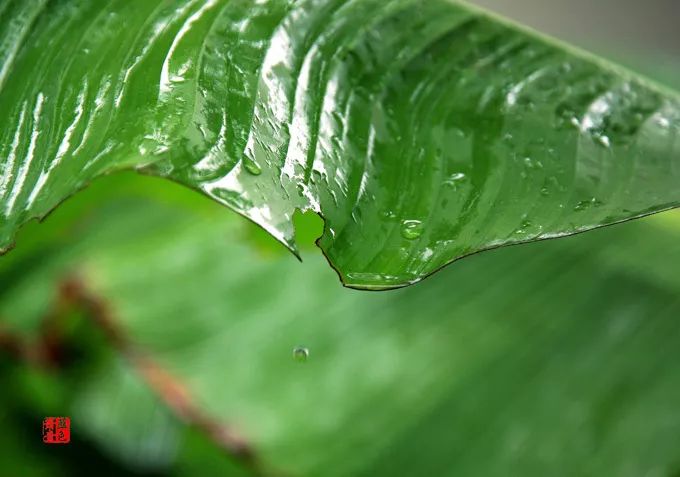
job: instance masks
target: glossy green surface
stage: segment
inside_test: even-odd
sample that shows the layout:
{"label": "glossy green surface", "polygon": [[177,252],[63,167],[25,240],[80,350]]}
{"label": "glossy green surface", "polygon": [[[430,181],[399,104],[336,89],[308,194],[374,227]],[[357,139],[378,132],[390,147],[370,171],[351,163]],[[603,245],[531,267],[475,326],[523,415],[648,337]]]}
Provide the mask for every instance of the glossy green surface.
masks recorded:
{"label": "glossy green surface", "polygon": [[[570,238],[498,250],[472,257],[413,287],[384,293],[367,293],[343,289],[321,256],[309,252],[303,265],[287,255],[272,256],[243,238],[249,225],[183,188],[149,178],[124,173],[96,183],[40,225],[50,248],[35,242],[35,230],[26,230],[13,253],[0,263],[0,313],[2,329],[34,334],[53,308],[58,281],[74,273],[107,303],[112,316],[138,347],[185,384],[207,416],[230,425],[251,443],[267,477],[527,476],[676,476],[680,467],[680,372],[680,268],[680,216],[674,212]],[[43,475],[91,475],[80,464],[92,458],[87,443],[119,463],[121,476],[135,471],[167,476],[236,475],[228,462],[208,460],[191,452],[185,429],[141,383],[139,374],[84,317],[79,330],[70,333],[75,344],[95,351],[76,366],[39,371],[28,364],[0,376],[7,392],[0,393],[0,457],[15,458],[28,447],[31,464],[53,463]],[[74,466],[57,465],[65,455],[41,444],[33,427],[25,426],[16,435],[7,431],[19,400],[31,420],[56,411],[70,415],[78,439],[70,449],[79,453]],[[301,344],[310,351],[306,363],[297,362],[291,351]]]}
{"label": "glossy green surface", "polygon": [[248,217],[295,251],[292,215],[296,209],[317,211],[327,222],[320,245],[346,285],[385,289],[414,282],[457,258],[496,246],[570,234],[673,207],[680,203],[680,101],[677,96],[625,72],[500,21],[479,10],[448,0],[270,0],[59,1],[3,0],[0,11],[0,248],[8,247],[18,227],[33,217],[40,217],[96,176],[131,166],[193,187]]}

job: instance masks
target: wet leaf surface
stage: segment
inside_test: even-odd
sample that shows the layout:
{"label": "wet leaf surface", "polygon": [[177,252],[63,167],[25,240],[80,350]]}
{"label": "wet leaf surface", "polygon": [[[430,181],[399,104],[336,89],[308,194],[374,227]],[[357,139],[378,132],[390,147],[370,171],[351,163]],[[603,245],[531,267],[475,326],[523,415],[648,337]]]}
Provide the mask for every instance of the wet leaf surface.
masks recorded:
{"label": "wet leaf surface", "polygon": [[611,65],[534,34],[470,6],[447,0],[327,0],[239,2],[229,1],[164,0],[160,2],[8,0],[0,4],[0,244],[0,249],[10,246],[17,228],[32,217],[41,217],[98,175],[133,167],[189,185],[256,222],[295,251],[292,217],[296,209],[318,211],[327,223],[320,245],[346,285],[370,289],[390,288],[417,281],[455,259],[488,248],[575,233],[677,206],[680,197],[680,101],[677,94]]}

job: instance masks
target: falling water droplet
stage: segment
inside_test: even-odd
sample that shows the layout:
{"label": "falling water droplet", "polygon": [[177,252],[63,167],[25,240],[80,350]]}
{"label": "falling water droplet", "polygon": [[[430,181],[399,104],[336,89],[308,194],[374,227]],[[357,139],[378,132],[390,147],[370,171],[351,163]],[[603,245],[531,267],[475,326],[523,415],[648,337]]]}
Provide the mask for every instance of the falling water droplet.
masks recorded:
{"label": "falling water droplet", "polygon": [[401,235],[406,239],[410,240],[414,240],[418,238],[422,235],[423,231],[423,225],[421,221],[417,220],[403,220],[401,227]]}
{"label": "falling water droplet", "polygon": [[293,357],[295,361],[300,362],[305,362],[308,360],[309,356],[309,352],[308,348],[301,346],[296,346],[293,350]]}
{"label": "falling water droplet", "polygon": [[247,157],[243,157],[243,165],[246,170],[247,171],[251,174],[256,176],[261,174],[262,171],[259,165],[253,160]]}

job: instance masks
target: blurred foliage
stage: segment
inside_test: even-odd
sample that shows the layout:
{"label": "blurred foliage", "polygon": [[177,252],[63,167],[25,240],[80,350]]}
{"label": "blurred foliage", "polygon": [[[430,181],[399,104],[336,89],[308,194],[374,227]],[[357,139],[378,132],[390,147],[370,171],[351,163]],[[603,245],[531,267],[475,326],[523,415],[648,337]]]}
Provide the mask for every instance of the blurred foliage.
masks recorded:
{"label": "blurred foliage", "polygon": [[[89,475],[94,467],[119,475],[449,475],[670,475],[680,467],[680,378],[674,367],[680,356],[680,276],[678,272],[680,216],[670,213],[565,239],[494,251],[468,258],[414,287],[380,294],[341,289],[335,275],[316,251],[305,253],[303,266],[291,256],[261,252],[273,247],[248,240],[254,226],[176,185],[132,174],[103,179],[56,211],[47,221],[20,235],[17,250],[3,258],[0,274],[2,335],[34,351],[19,357],[6,346],[2,367],[4,440],[11,440],[0,451],[24,475]],[[197,411],[244,438],[252,448],[253,460],[234,457],[195,417],[177,412],[172,386],[159,389],[140,364],[139,355],[147,356],[190,395]],[[74,438],[69,446],[45,446],[39,441],[40,421],[46,415],[71,415]],[[105,303],[112,323],[104,327],[87,301],[62,299],[74,279],[90,295]],[[41,341],[57,341],[59,352],[37,359]],[[294,361],[291,350],[300,343],[311,350],[307,363]]]}

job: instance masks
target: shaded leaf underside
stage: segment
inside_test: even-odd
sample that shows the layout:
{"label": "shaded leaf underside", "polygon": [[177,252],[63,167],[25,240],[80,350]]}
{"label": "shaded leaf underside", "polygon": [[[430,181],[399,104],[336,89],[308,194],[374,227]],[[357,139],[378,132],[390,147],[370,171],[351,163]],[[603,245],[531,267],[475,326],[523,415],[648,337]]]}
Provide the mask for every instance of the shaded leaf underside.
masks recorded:
{"label": "shaded leaf underside", "polygon": [[296,209],[317,211],[327,221],[320,245],[347,285],[368,288],[387,288],[414,282],[457,258],[496,246],[570,234],[677,206],[680,196],[680,101],[676,95],[630,74],[512,26],[474,8],[446,0],[187,1],[131,2],[4,0],[0,5],[0,248],[8,248],[19,225],[43,215],[95,177],[124,168],[136,168],[177,181],[198,190],[255,221],[295,252],[292,216]]}

